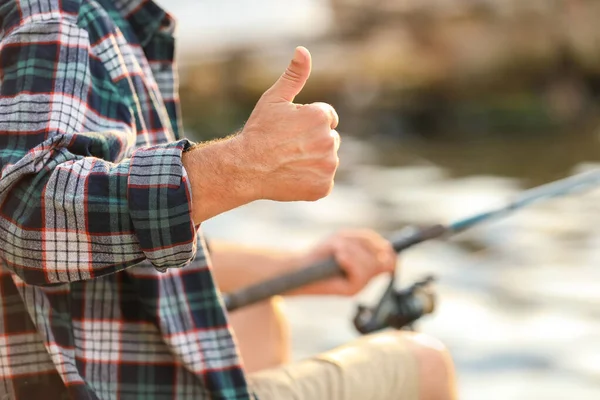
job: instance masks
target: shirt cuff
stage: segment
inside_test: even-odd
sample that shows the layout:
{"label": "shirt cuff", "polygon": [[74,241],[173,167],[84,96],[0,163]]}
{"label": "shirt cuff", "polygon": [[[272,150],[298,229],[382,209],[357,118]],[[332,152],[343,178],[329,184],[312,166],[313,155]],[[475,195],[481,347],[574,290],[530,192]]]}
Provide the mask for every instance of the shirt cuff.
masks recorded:
{"label": "shirt cuff", "polygon": [[158,271],[164,272],[169,268],[176,268],[185,266],[194,258],[197,250],[197,233],[191,217],[192,192],[188,177],[181,160],[182,152],[193,144],[186,139],[175,142],[137,149],[131,158],[128,181],[128,202],[132,223],[141,248],[146,257]]}

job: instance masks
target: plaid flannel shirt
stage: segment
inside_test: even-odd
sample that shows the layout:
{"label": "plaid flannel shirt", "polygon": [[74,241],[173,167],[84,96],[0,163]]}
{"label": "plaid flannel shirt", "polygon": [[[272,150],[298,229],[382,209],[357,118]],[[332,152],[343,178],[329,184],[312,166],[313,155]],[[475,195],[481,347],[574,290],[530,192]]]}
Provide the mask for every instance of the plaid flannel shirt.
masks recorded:
{"label": "plaid flannel shirt", "polygon": [[233,337],[211,273],[203,241],[190,216],[191,190],[180,156],[191,143],[181,138],[174,56],[173,19],[150,0],[0,0],[0,399],[246,399],[250,396]]}

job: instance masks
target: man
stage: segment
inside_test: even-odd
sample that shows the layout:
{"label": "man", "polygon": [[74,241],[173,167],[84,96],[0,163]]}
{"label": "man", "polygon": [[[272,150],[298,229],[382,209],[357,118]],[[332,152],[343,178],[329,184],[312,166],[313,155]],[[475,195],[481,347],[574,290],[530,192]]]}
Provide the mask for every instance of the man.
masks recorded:
{"label": "man", "polygon": [[[5,399],[78,399],[197,399],[366,398],[451,398],[449,383],[452,372],[443,350],[401,334],[384,334],[305,362],[264,370],[286,360],[274,359],[255,373],[245,372],[216,285],[225,290],[299,266],[300,262],[334,253],[349,275],[347,281],[331,280],[306,289],[318,293],[353,293],[373,276],[392,267],[391,255],[381,239],[370,234],[344,233],[301,257],[260,254],[251,263],[249,251],[211,244],[215,265],[211,265],[199,228],[208,218],[260,198],[281,201],[316,200],[330,193],[338,160],[337,113],[327,104],[294,105],[293,101],[310,74],[310,54],[300,47],[286,72],[260,99],[242,132],[224,140],[196,145],[182,138],[174,64],[173,19],[150,0],[1,0],[0,11],[0,395]],[[240,344],[249,337],[239,325]],[[231,269],[248,279],[235,281]],[[359,356],[345,353],[360,348]],[[256,265],[241,272],[241,265]]]}

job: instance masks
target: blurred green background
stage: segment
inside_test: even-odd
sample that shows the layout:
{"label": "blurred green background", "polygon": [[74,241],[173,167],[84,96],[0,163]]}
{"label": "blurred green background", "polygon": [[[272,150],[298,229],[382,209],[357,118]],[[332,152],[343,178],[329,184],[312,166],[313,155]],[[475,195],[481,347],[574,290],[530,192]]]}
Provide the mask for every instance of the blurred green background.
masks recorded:
{"label": "blurred green background", "polygon": [[[313,54],[313,74],[297,102],[325,101],[333,105],[340,115],[341,165],[333,194],[315,203],[283,203],[255,202],[205,223],[206,234],[247,243],[287,248],[306,247],[341,227],[372,227],[384,233],[412,223],[447,222],[501,203],[525,188],[598,166],[600,115],[600,2],[592,0],[239,0],[224,2],[204,0],[161,0],[162,5],[179,20],[178,50],[184,120],[188,136],[198,141],[225,136],[240,129],[261,94],[280,76],[297,45],[305,45]],[[401,255],[401,279],[406,283],[432,271],[439,276],[440,305],[435,314],[424,319],[418,328],[437,337],[449,346],[457,366],[461,400],[600,398],[600,229],[599,191],[584,195],[551,201],[445,242],[432,242]],[[386,281],[376,281],[355,299],[288,298],[286,302],[297,358],[331,348],[357,336],[350,323],[357,301],[373,302]]]}

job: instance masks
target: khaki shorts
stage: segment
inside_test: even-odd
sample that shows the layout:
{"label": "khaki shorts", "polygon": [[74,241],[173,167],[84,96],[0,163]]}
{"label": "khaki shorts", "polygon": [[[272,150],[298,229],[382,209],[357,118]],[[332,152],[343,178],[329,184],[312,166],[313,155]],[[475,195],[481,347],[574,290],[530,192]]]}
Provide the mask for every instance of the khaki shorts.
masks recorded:
{"label": "khaki shorts", "polygon": [[418,364],[413,354],[402,341],[398,339],[398,335],[392,332],[365,336],[344,346],[308,359],[277,368],[250,374],[248,378],[251,389],[260,400],[418,400]]}

